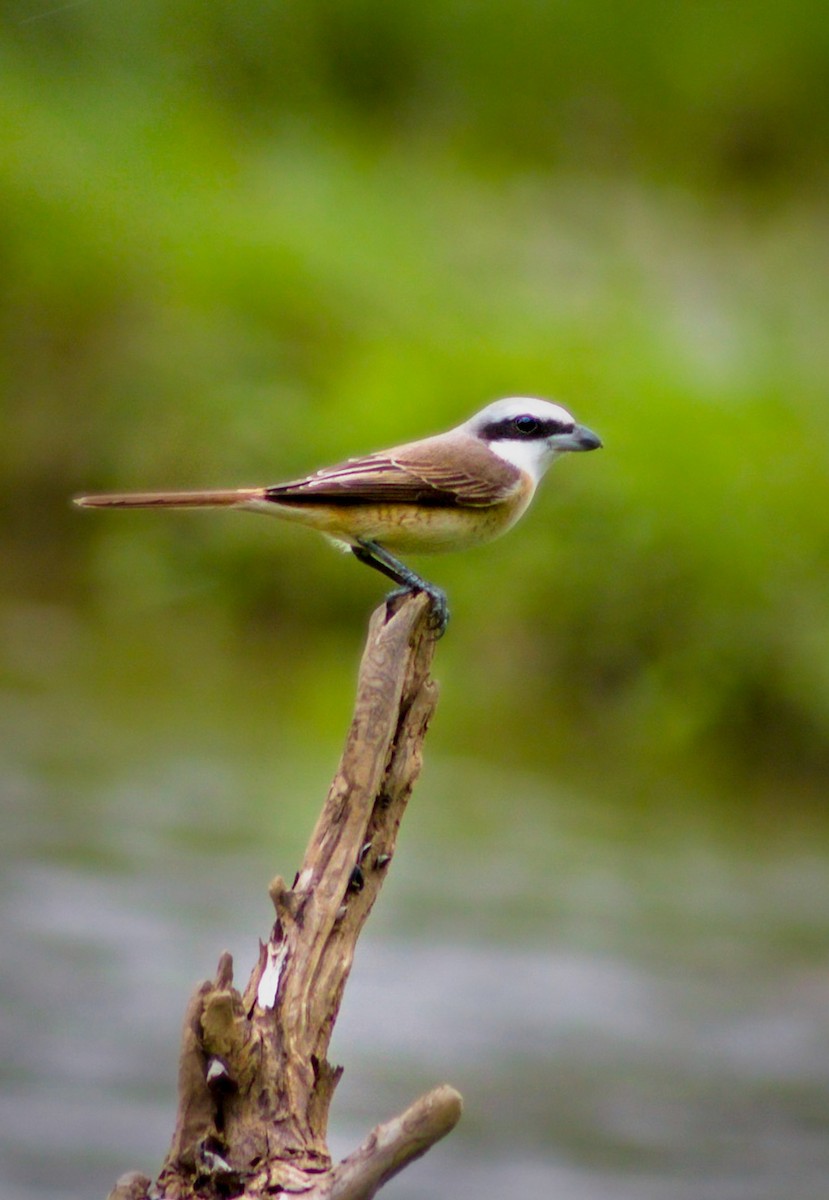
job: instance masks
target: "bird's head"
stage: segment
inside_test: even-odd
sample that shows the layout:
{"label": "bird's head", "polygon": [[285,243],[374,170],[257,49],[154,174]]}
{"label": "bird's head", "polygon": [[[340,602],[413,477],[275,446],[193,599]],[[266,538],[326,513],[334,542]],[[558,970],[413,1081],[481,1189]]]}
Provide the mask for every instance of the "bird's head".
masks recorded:
{"label": "bird's head", "polygon": [[555,458],[566,452],[594,450],[602,446],[601,439],[588,428],[577,423],[569,412],[561,406],[543,399],[528,397],[512,397],[494,402],[472,417],[459,428],[485,443],[493,453],[531,475],[536,482]]}

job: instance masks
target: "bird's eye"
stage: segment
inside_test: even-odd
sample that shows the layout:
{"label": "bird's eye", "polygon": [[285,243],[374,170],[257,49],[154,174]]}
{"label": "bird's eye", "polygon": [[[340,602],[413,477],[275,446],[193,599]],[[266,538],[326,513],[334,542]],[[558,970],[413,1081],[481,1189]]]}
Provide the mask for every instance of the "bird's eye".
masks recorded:
{"label": "bird's eye", "polygon": [[539,421],[531,415],[525,414],[515,418],[513,424],[516,430],[522,435],[531,435],[537,432],[539,428]]}

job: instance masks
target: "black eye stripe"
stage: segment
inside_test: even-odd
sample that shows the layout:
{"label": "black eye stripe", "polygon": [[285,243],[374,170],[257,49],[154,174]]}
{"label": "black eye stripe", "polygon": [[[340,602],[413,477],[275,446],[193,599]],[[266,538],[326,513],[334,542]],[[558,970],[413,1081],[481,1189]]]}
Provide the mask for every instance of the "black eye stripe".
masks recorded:
{"label": "black eye stripe", "polygon": [[513,418],[504,418],[491,422],[481,430],[481,436],[488,441],[505,440],[542,440],[558,434],[572,433],[574,427],[572,423],[551,418],[541,419],[529,414],[520,414]]}

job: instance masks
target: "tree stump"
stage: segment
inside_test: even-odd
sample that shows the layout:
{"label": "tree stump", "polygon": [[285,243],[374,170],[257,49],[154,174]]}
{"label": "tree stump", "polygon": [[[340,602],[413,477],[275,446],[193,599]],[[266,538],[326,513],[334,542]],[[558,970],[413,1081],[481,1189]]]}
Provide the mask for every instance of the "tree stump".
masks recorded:
{"label": "tree stump", "polygon": [[461,1096],[446,1084],[417,1099],[404,1113],[376,1127],[350,1156],[333,1166],[326,1143],[329,1106],[342,1069],[329,1064],[326,1056],[358,937],[376,899],[394,853],[399,826],[421,766],[423,740],[437,700],[437,686],[428,676],[435,647],[428,597],[416,593],[377,609],[372,617],[360,670],[353,718],[342,757],[300,869],[290,887],[278,876],[269,885],[276,918],[243,993],[234,987],[231,956],[221,956],[215,979],[202,984],[191,998],[185,1018],[180,1056],[178,1113],[174,1138],[156,1183],[134,1172],[120,1178],[109,1200],[223,1200],[297,1194],[312,1200],[368,1200],[384,1182],[451,1130],[461,1115]]}

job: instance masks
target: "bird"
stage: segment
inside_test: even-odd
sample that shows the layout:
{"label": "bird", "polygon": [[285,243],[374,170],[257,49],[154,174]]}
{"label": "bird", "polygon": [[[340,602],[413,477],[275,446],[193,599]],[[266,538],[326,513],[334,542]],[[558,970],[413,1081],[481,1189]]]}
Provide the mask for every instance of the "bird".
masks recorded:
{"label": "bird", "polygon": [[432,624],[439,637],[445,630],[449,616],[446,592],[412,570],[396,555],[463,550],[489,541],[508,531],[526,511],[547,468],[565,452],[598,450],[603,441],[559,404],[536,397],[511,397],[494,401],[461,424],[443,433],[351,459],[289,482],[266,486],[217,490],[97,494],[74,497],[76,505],[87,508],[232,508],[265,513],[315,529],[399,586],[387,598],[388,602],[402,593],[423,592],[430,598]]}

